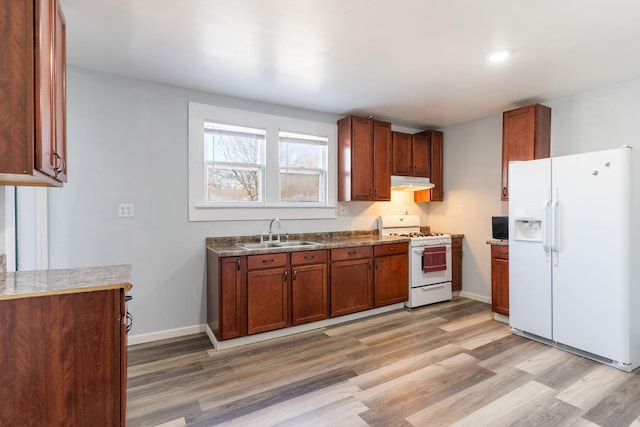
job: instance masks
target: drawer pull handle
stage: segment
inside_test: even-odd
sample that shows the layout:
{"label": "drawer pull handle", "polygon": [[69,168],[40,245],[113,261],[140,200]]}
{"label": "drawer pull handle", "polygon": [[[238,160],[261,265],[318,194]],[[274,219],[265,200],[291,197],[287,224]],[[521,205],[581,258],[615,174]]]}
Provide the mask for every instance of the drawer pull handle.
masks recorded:
{"label": "drawer pull handle", "polygon": [[286,282],[287,282],[288,274],[287,270],[285,268],[283,276],[283,281]]}
{"label": "drawer pull handle", "polygon": [[388,250],[392,252],[395,251],[396,248],[394,247],[389,247]]}
{"label": "drawer pull handle", "polygon": [[262,260],[262,263],[270,263],[274,262],[274,259],[266,259]]}
{"label": "drawer pull handle", "polygon": [[312,255],[307,255],[303,257],[305,258],[303,259],[310,260],[314,258],[314,256]]}
{"label": "drawer pull handle", "polygon": [[356,255],[357,253],[357,251],[349,251],[348,254],[349,256]]}
{"label": "drawer pull handle", "polygon": [[508,255],[509,252],[507,251],[498,251],[499,254],[504,255]]}

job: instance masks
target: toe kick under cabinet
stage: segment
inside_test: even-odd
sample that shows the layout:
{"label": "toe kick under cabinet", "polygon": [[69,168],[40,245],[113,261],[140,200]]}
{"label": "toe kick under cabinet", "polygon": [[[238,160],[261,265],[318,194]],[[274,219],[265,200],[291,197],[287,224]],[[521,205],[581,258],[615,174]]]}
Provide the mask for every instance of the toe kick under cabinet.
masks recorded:
{"label": "toe kick under cabinet", "polygon": [[408,243],[402,242],[377,245],[369,245],[353,247],[222,257],[212,250],[207,250],[207,325],[218,341],[226,340],[318,321],[406,301],[408,293]]}

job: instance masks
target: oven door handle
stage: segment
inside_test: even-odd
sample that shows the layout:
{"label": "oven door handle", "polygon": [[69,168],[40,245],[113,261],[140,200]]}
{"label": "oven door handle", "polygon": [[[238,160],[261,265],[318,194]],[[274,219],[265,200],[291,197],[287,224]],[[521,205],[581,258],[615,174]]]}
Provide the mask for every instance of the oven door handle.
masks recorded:
{"label": "oven door handle", "polygon": [[422,292],[427,292],[438,289],[444,288],[445,285],[444,284],[441,284],[437,285],[432,285],[424,286],[420,288]]}

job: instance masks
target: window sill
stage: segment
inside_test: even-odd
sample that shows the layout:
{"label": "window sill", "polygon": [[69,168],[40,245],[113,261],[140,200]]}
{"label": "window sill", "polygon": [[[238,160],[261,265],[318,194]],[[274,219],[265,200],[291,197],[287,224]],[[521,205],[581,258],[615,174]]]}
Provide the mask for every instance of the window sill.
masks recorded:
{"label": "window sill", "polygon": [[269,220],[274,218],[285,219],[330,219],[337,218],[337,210],[335,206],[266,206],[262,205],[258,206],[226,206],[203,204],[198,204],[190,208],[189,213],[189,221],[193,222],[198,221],[230,221]]}

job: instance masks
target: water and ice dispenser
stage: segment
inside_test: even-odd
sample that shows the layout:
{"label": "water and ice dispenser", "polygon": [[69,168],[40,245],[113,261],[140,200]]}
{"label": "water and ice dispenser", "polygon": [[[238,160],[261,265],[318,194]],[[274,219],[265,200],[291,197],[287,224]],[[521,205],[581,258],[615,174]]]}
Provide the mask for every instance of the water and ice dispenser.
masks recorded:
{"label": "water and ice dispenser", "polygon": [[543,229],[542,211],[538,209],[521,209],[514,218],[514,240],[538,242],[542,242],[544,230]]}

